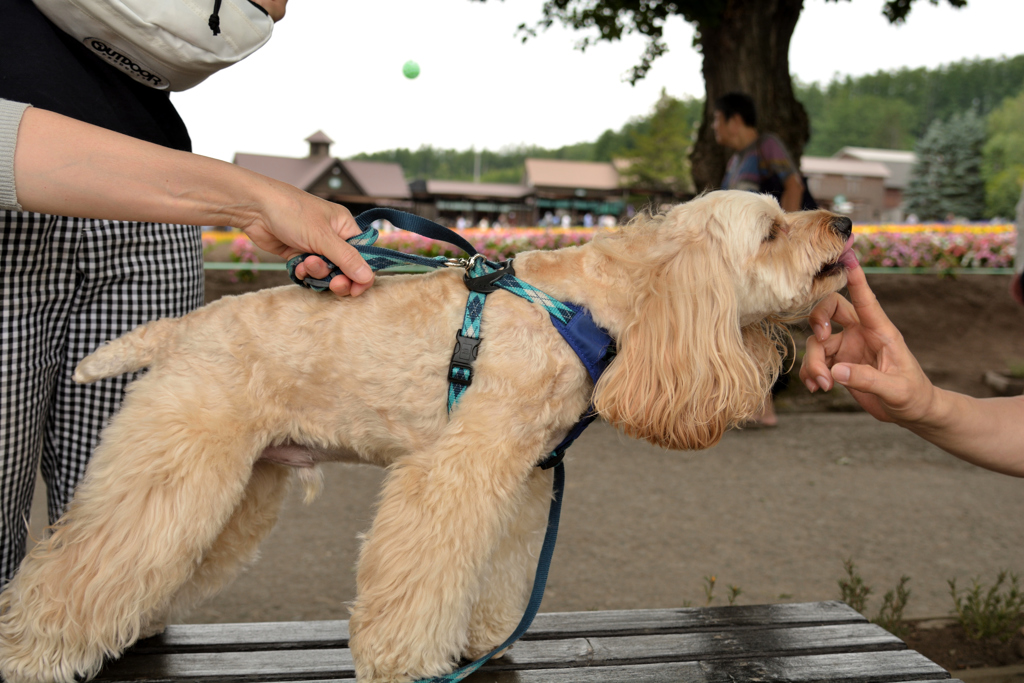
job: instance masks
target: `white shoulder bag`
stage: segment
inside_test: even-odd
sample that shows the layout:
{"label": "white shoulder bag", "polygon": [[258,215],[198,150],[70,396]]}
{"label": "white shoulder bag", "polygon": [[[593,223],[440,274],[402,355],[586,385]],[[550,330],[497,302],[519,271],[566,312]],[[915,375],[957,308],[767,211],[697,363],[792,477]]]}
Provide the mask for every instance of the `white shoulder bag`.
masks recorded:
{"label": "white shoulder bag", "polygon": [[143,84],[157,89],[179,91],[191,88],[217,71],[250,55],[270,39],[274,22],[262,8],[247,0],[32,0],[42,13],[65,32],[79,40],[99,57]]}

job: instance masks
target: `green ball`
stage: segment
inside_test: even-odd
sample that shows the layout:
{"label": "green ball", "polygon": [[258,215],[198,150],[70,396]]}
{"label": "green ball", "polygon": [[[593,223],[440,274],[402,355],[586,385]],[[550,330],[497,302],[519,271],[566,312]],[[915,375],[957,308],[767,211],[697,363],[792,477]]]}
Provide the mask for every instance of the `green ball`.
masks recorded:
{"label": "green ball", "polygon": [[402,70],[405,77],[411,79],[417,78],[420,73],[420,67],[415,61],[409,60],[403,66]]}

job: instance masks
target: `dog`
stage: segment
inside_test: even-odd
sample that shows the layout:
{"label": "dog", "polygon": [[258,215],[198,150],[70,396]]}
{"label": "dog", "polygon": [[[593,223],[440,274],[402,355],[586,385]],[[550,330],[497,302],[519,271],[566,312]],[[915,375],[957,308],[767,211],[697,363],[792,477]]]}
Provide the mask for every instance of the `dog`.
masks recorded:
{"label": "dog", "polygon": [[786,340],[779,315],[798,315],[844,284],[854,262],[850,220],[825,211],[784,213],[771,196],[719,190],[597,236],[585,246],[521,254],[515,261],[517,276],[558,299],[584,305],[617,342],[617,354],[595,385],[542,308],[501,290],[488,296],[474,380],[451,415],[446,414],[447,370],[468,294],[458,269],[382,278],[361,297],[340,299],[294,286],[223,298],[179,319],[153,321],[101,347],[79,363],[73,378],[80,383],[148,368],[129,388],[120,412],[109,422],[68,511],[26,558],[0,597],[0,672],[9,683],[75,680],[96,675],[106,657],[117,657],[138,639],[153,634],[226,585],[254,555],[277,518],[292,471],[315,496],[320,462],[368,462],[388,469],[374,520],[361,548],[357,570],[358,595],[351,608],[350,643],[359,682],[407,681],[444,674],[463,656],[474,659],[499,645],[519,622],[528,598],[552,490],[552,473],[535,467],[589,407],[628,435],[671,449],[703,449],[717,443],[724,431],[759,412],[782,364],[779,348]]}

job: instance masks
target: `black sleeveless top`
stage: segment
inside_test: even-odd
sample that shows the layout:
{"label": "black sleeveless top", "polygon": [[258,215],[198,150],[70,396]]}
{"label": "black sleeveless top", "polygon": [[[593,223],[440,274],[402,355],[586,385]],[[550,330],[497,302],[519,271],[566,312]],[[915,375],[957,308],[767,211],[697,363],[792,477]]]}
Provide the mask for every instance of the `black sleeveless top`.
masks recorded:
{"label": "black sleeveless top", "polygon": [[0,98],[26,103],[133,137],[182,151],[191,151],[191,143],[186,127],[173,106],[167,92],[146,87],[101,61],[84,46],[52,24],[35,6],[31,0],[0,0]]}

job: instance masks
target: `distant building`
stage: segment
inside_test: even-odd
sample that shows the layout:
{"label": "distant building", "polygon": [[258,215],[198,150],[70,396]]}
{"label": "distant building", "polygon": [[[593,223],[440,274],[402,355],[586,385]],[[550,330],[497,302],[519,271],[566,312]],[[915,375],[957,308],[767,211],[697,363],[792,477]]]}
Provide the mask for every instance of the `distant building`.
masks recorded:
{"label": "distant building", "polygon": [[890,171],[882,163],[847,159],[803,156],[800,163],[801,171],[807,178],[810,192],[822,207],[848,215],[853,221],[873,223],[881,221],[885,206],[886,195],[885,182],[890,176]]}
{"label": "distant building", "polygon": [[832,156],[842,159],[854,159],[864,161],[881,163],[889,170],[890,176],[884,181],[885,197],[881,220],[885,222],[902,222],[905,218],[905,208],[904,193],[909,184],[910,177],[914,166],[917,162],[917,156],[914,152],[908,151],[853,147],[845,147]]}
{"label": "distant building", "polygon": [[610,221],[614,223],[627,214],[626,200],[633,194],[645,196],[652,203],[658,194],[650,189],[623,187],[619,172],[613,163],[574,161],[530,158],[525,160],[524,183],[516,184],[420,179],[408,182],[400,165],[396,163],[345,160],[332,157],[329,150],[334,141],[320,130],[306,139],[310,150],[306,157],[298,158],[242,153],[235,153],[234,164],[290,184],[327,200],[345,205],[354,215],[374,207],[390,207],[414,213],[447,225],[481,225],[529,226],[562,224],[583,225],[588,213],[593,224]]}
{"label": "distant building", "polygon": [[535,221],[531,189],[525,185],[442,180],[415,180],[409,185],[416,204],[416,213],[446,225],[456,225],[460,217],[466,221],[467,225],[474,226],[485,220],[492,226],[497,222],[510,227],[536,225]]}
{"label": "distant building", "polygon": [[538,221],[548,213],[555,215],[569,215],[572,225],[581,225],[583,214],[620,216],[625,208],[624,191],[620,184],[620,176],[614,165],[608,162],[590,162],[529,158],[525,162],[524,184],[532,190]]}
{"label": "distant building", "polygon": [[310,149],[308,157],[297,158],[241,153],[235,153],[234,164],[287,183],[325,199],[345,205],[354,215],[377,206],[396,208],[409,211],[413,209],[412,194],[400,165],[396,163],[342,160],[330,156],[331,139],[320,130],[306,139]]}

